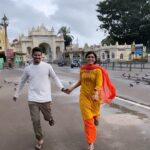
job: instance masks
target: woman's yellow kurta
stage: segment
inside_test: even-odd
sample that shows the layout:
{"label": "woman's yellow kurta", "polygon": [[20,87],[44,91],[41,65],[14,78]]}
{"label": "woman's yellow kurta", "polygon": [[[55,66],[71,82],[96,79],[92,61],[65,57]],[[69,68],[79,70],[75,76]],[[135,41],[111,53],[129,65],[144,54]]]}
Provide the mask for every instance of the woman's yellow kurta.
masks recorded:
{"label": "woman's yellow kurta", "polygon": [[100,106],[101,100],[99,97],[98,101],[93,100],[92,97],[94,95],[94,91],[95,89],[98,90],[98,91],[102,89],[102,73],[100,69],[96,69],[90,70],[81,69],[80,72],[81,89],[80,90],[80,107],[82,116],[84,120],[91,119],[95,116],[99,116],[100,114]]}

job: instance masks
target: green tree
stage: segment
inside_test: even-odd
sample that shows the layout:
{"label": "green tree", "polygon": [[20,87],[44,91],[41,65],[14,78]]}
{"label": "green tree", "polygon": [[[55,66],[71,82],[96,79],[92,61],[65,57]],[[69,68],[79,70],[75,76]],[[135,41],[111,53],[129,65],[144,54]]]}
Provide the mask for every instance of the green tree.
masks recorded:
{"label": "green tree", "polygon": [[97,16],[100,22],[101,22],[100,27],[100,28],[105,30],[114,41],[118,41],[121,44],[127,42],[125,43],[131,44],[134,40],[136,44],[137,43],[141,43],[146,44],[150,39],[150,0],[103,0],[105,1],[100,1],[97,5],[97,10],[98,14]]}
{"label": "green tree", "polygon": [[70,34],[70,28],[65,26],[63,26],[59,29],[58,34],[63,35],[65,42],[65,50],[67,46],[70,46],[73,40],[73,36],[71,35]]}
{"label": "green tree", "polygon": [[106,44],[107,45],[111,45],[109,44],[114,45],[115,43],[115,41],[109,36],[106,37],[106,38],[101,41],[102,46],[103,45]]}

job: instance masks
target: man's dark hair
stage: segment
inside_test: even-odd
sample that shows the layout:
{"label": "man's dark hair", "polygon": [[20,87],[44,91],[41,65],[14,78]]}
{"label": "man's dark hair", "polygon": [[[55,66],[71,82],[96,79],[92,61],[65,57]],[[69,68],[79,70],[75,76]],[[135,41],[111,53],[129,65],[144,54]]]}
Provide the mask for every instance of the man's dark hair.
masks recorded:
{"label": "man's dark hair", "polygon": [[34,53],[37,52],[41,52],[42,54],[42,49],[39,47],[34,47],[32,50],[32,57]]}
{"label": "man's dark hair", "polygon": [[88,56],[88,55],[93,54],[95,56],[95,60],[94,64],[98,63],[97,62],[97,56],[95,52],[93,51],[88,51],[85,56],[86,59]]}

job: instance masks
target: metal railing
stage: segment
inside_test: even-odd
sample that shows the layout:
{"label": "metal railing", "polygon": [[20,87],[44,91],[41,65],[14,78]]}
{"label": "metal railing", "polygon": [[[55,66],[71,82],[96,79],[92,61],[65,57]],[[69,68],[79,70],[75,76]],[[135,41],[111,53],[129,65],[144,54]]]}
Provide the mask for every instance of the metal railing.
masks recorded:
{"label": "metal railing", "polygon": [[102,62],[104,63],[100,63],[100,65],[108,69],[115,70],[126,70],[131,71],[135,69],[140,69],[141,71],[145,69],[150,69],[150,63],[146,62],[112,62],[106,63]]}

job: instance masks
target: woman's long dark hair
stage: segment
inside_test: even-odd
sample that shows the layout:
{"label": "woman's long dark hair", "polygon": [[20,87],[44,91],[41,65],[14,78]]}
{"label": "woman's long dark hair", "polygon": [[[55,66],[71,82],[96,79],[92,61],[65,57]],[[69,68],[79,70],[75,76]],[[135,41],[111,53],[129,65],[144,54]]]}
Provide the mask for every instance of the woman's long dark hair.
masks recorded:
{"label": "woman's long dark hair", "polygon": [[95,60],[94,64],[98,63],[97,62],[97,56],[95,52],[93,51],[88,51],[85,56],[86,59],[88,56],[88,55],[93,54],[95,56]]}

